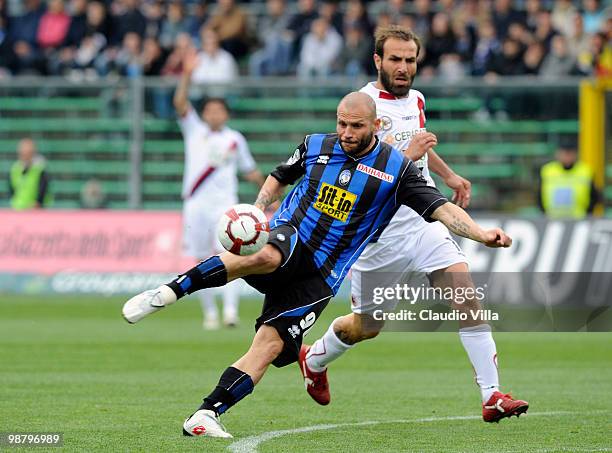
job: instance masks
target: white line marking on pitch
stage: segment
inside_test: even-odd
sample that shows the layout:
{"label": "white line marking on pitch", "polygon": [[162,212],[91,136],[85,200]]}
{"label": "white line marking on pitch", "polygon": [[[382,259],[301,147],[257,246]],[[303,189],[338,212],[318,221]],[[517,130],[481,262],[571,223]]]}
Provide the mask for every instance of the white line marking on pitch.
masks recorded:
{"label": "white line marking on pitch", "polygon": [[[415,423],[423,423],[462,420],[476,420],[481,418],[481,416],[473,415],[469,416],[429,417],[409,420],[407,419],[376,421],[370,421],[346,423],[334,424],[326,424],[316,425],[299,428],[266,432],[261,434],[244,438],[229,445],[228,449],[234,453],[257,453],[258,446],[262,443],[283,436],[309,432],[327,430],[339,428],[377,425],[382,424]],[[575,414],[575,412],[561,411],[545,412],[524,414],[528,417],[541,416],[570,415]]]}

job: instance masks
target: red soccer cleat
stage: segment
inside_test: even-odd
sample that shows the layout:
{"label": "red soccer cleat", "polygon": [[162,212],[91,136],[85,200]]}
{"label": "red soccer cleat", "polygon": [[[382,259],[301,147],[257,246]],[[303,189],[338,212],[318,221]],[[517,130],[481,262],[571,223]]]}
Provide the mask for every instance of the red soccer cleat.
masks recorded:
{"label": "red soccer cleat", "polygon": [[497,390],[484,405],[483,403],[483,420],[486,422],[499,422],[501,419],[515,415],[518,416],[528,411],[529,405],[526,401],[513,399],[510,394],[503,394]]}
{"label": "red soccer cleat", "polygon": [[323,405],[329,404],[331,396],[330,395],[329,386],[327,378],[327,370],[320,372],[315,372],[309,369],[306,362],[306,356],[310,348],[310,345],[302,345],[299,354],[298,363],[304,379],[305,387],[308,393],[318,404]]}

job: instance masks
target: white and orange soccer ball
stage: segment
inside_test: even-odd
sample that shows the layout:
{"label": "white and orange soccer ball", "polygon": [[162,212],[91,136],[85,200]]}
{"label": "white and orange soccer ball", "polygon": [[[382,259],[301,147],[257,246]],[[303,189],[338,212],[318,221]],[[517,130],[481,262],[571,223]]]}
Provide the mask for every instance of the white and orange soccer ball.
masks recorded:
{"label": "white and orange soccer ball", "polygon": [[239,255],[250,255],[255,253],[262,249],[267,242],[269,235],[269,225],[266,215],[258,208],[252,205],[246,204],[238,204],[229,209],[221,218],[218,225],[218,236],[219,240],[225,249],[234,254]]}

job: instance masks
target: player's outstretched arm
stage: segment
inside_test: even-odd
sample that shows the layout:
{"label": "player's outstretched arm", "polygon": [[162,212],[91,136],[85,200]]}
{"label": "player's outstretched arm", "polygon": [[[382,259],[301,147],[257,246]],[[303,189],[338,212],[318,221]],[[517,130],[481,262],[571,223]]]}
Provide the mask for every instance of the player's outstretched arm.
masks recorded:
{"label": "player's outstretched arm", "polygon": [[444,182],[449,188],[453,190],[453,194],[452,201],[462,208],[467,208],[469,204],[471,196],[471,183],[466,179],[456,174],[440,156],[431,148],[427,150],[428,156],[428,164],[430,169],[435,173],[442,178]]}
{"label": "player's outstretched arm", "polygon": [[190,106],[188,98],[188,93],[192,75],[198,63],[198,58],[196,49],[194,48],[189,50],[183,61],[183,72],[173,98],[173,104],[179,117],[184,117],[187,113]]}
{"label": "player's outstretched arm", "polygon": [[268,176],[260,190],[254,205],[263,211],[271,204],[275,202],[280,199],[284,192],[287,185],[282,183],[272,176]]}
{"label": "player's outstretched arm", "polygon": [[460,236],[465,237],[484,244],[489,247],[495,248],[500,247],[510,247],[512,240],[501,228],[496,228],[485,230],[479,225],[461,208],[451,203],[445,203],[439,207],[432,213],[431,218],[438,220],[448,227],[454,233]]}

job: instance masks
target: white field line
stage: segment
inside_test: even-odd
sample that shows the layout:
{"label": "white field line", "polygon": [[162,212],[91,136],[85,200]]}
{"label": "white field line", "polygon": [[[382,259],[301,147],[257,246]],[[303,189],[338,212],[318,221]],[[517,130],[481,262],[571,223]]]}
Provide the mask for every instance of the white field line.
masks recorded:
{"label": "white field line", "polygon": [[[232,443],[228,446],[228,450],[234,453],[257,453],[257,449],[260,444],[269,440],[289,435],[317,431],[328,430],[340,428],[350,427],[369,426],[383,424],[428,423],[461,420],[476,420],[481,419],[481,416],[472,415],[468,416],[427,417],[427,418],[372,421],[332,424],[325,424],[309,426],[299,428],[282,430],[265,432],[261,434],[247,437]],[[577,412],[561,411],[553,411],[549,412],[539,412],[526,414],[522,415],[528,417],[573,415]],[[601,450],[587,450],[590,451],[609,451],[606,449]]]}

